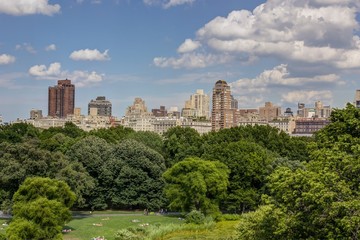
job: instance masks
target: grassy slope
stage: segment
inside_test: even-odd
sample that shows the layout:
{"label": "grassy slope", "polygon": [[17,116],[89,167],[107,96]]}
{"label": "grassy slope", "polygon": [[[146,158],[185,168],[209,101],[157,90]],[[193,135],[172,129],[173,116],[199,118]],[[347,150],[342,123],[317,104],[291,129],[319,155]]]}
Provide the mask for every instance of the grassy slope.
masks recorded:
{"label": "grassy slope", "polygon": [[[134,215],[130,216],[125,214],[124,216],[96,217],[90,217],[75,219],[70,222],[66,227],[72,229],[72,232],[64,234],[64,240],[73,240],[77,239],[81,240],[85,239],[86,240],[93,238],[91,237],[104,236],[108,240],[113,240],[116,232],[121,229],[131,227],[142,227],[139,225],[148,223],[150,225],[162,225],[171,223],[176,224],[182,223],[182,221],[176,218],[171,217],[159,216],[155,216]],[[102,224],[102,226],[97,226],[93,224]],[[132,220],[137,220],[140,222],[132,222]]]}
{"label": "grassy slope", "polygon": [[[135,215],[137,214],[131,215],[125,214],[122,216],[115,214],[115,216],[88,217],[75,219],[70,222],[66,227],[73,229],[73,231],[69,233],[64,233],[64,240],[89,240],[93,237],[100,236],[105,236],[107,240],[113,240],[115,232],[123,228],[134,227],[141,227],[140,224],[149,223],[150,226],[164,226],[170,224],[181,225],[183,221],[173,217],[159,216],[151,215],[153,216]],[[183,229],[171,232],[155,240],[191,240],[195,239],[214,240],[230,240],[234,233],[235,227],[238,223],[238,221],[226,221],[222,222],[216,223],[214,227],[210,229],[200,229],[196,230],[184,227]],[[6,227],[2,226],[1,224],[7,220],[0,220],[0,233],[5,233]],[[101,223],[103,226],[95,226],[96,223]],[[140,222],[131,222],[136,219]]]}

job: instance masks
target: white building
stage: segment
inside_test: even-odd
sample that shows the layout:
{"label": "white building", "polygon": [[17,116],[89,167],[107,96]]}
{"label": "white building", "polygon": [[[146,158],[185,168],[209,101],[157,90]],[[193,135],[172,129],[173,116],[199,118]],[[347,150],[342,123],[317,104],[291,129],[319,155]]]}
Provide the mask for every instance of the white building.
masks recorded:
{"label": "white building", "polygon": [[208,133],[212,131],[212,128],[211,121],[194,121],[190,119],[185,119],[185,117],[182,121],[182,127],[189,127],[195,129],[200,135]]}

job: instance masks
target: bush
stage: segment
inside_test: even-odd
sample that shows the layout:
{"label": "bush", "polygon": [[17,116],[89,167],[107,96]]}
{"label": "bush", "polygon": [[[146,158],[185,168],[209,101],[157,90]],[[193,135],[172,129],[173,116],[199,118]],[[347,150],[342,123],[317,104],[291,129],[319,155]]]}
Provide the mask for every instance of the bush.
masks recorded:
{"label": "bush", "polygon": [[141,240],[142,238],[131,231],[130,231],[126,229],[122,229],[118,231],[115,235],[115,240]]}
{"label": "bush", "polygon": [[237,214],[224,214],[222,215],[221,215],[217,218],[215,219],[218,221],[236,221],[241,219],[241,215]]}
{"label": "bush", "polygon": [[186,223],[201,224],[203,224],[205,221],[205,215],[199,211],[195,210],[192,211],[186,215],[185,220]]}

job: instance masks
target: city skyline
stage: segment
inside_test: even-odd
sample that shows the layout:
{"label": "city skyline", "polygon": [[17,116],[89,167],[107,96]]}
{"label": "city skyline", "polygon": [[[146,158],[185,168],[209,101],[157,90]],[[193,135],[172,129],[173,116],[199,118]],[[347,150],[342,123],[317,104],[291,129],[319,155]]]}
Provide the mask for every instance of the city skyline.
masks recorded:
{"label": "city skyline", "polygon": [[62,79],[70,79],[76,86],[75,107],[82,108],[82,114],[86,114],[88,102],[98,96],[104,96],[112,102],[112,115],[121,117],[137,96],[146,101],[149,109],[164,105],[168,108],[175,106],[181,110],[191,94],[197,89],[202,89],[209,96],[216,80],[224,80],[230,85],[232,94],[239,101],[239,108],[257,108],[270,101],[284,109],[288,106],[295,110],[298,102],[303,102],[308,106],[319,100],[334,107],[342,107],[348,102],[353,102],[356,89],[360,88],[358,77],[360,73],[360,3],[355,0],[308,0],[296,1],[292,0],[244,1],[230,0],[222,1],[200,0],[152,0],[136,1],[114,0],[70,0],[65,2],[57,0],[33,0],[26,3],[18,1],[0,1],[0,24],[1,28],[0,47],[0,114],[6,122],[19,118],[29,118],[30,109],[39,109],[47,113],[47,88]]}

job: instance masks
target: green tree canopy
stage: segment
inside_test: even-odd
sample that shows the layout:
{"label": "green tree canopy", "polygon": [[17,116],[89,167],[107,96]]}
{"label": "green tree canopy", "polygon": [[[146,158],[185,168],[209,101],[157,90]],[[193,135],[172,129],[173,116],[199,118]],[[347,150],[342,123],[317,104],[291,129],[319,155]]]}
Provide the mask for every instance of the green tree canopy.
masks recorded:
{"label": "green tree canopy", "polygon": [[71,219],[71,213],[69,209],[75,201],[75,194],[71,191],[69,187],[65,182],[48,178],[35,177],[33,178],[27,178],[24,183],[20,186],[18,191],[14,194],[13,201],[13,219],[6,232],[8,239],[37,239],[41,240],[50,239],[62,239],[61,230],[63,225]]}
{"label": "green tree canopy", "polygon": [[0,142],[7,141],[7,142],[18,143],[23,142],[29,139],[36,138],[39,136],[39,130],[32,125],[31,124],[23,123],[13,123],[15,124],[5,125],[0,125]]}
{"label": "green tree canopy", "polygon": [[265,236],[260,239],[359,239],[360,230],[360,203],[359,196],[360,174],[359,135],[357,129],[360,129],[360,110],[349,105],[344,109],[334,110],[331,116],[332,122],[316,134],[316,141],[310,144],[310,160],[303,168],[291,169],[285,167],[279,168],[269,177],[268,182],[269,196],[263,196],[264,205],[254,212],[245,215],[239,227],[239,239],[254,239],[258,236]]}
{"label": "green tree canopy", "polygon": [[197,131],[189,127],[183,128],[179,126],[175,127],[169,129],[168,131],[164,133],[164,144],[163,149],[164,155],[166,162],[167,167],[170,167],[176,163],[188,157],[199,157],[201,148],[201,137]]}
{"label": "green tree canopy", "polygon": [[112,207],[132,209],[137,208],[148,208],[157,210],[163,206],[165,200],[163,194],[164,183],[162,179],[162,174],[165,170],[165,162],[163,156],[156,151],[151,149],[143,144],[131,139],[127,139],[115,146],[111,154],[110,160],[104,163],[101,169],[101,173],[99,177],[99,184],[101,187],[102,196],[105,196],[107,205]]}
{"label": "green tree canopy", "polygon": [[266,182],[266,178],[270,175],[273,170],[273,164],[277,155],[256,143],[240,140],[241,141],[226,143],[226,142],[204,147],[203,159],[217,160],[225,164],[230,169],[229,180],[228,194],[222,205],[223,210],[235,212],[244,212],[255,209],[259,205],[261,196],[264,192],[264,187]]}
{"label": "green tree canopy", "polygon": [[165,192],[170,202],[169,207],[174,210],[179,210],[186,211],[197,210],[207,214],[216,214],[219,210],[219,203],[225,196],[228,185],[228,177],[229,171],[225,164],[218,161],[208,161],[197,158],[188,158],[177,163],[166,171],[163,175],[166,182]]}

